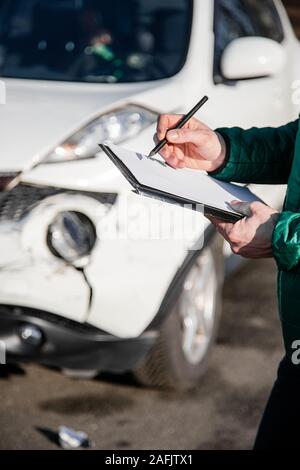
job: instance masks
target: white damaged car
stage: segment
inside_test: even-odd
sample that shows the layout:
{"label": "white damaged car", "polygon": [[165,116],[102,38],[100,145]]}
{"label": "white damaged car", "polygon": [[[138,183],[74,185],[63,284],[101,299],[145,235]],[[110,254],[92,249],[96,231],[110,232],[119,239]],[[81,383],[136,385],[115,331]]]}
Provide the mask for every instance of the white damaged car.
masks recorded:
{"label": "white damaged car", "polygon": [[[292,100],[297,72],[294,65],[298,60],[299,47],[284,9],[279,1],[231,0],[25,0],[2,0],[0,7],[0,75],[4,96],[0,109],[0,340],[5,346],[8,361],[32,361],[55,366],[74,374],[132,370],[142,383],[183,389],[195,385],[203,373],[216,335],[220,315],[224,260],[228,263],[229,251],[204,217],[190,211],[194,222],[202,221],[188,242],[205,241],[192,251],[184,238],[110,237],[101,230],[111,223],[120,229],[124,223],[124,203],[128,214],[134,214],[136,204],[146,212],[158,207],[163,221],[168,219],[172,207],[135,195],[122,175],[99,149],[98,144],[106,140],[143,152],[150,152],[158,114],[168,112],[186,112],[206,93],[211,99],[198,116],[213,127],[228,125],[252,126],[278,125],[297,117],[297,100]],[[269,203],[279,207],[282,201],[283,188],[259,186],[254,190]]]}

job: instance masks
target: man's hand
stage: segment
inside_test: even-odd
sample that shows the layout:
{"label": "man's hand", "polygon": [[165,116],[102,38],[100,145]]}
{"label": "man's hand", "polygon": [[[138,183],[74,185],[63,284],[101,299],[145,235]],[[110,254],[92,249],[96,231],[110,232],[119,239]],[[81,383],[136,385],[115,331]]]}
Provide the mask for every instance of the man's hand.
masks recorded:
{"label": "man's hand", "polygon": [[176,125],[179,120],[181,119],[182,115],[173,115],[161,115],[158,120],[157,127],[157,132],[154,138],[155,143],[167,137],[168,143],[163,148],[160,153],[169,165],[175,168],[182,168],[186,167],[206,171],[213,171],[222,165],[226,154],[226,145],[222,136],[213,131],[207,126],[195,118],[190,119],[186,125],[181,129],[169,131],[168,130]]}
{"label": "man's hand", "polygon": [[[193,117],[182,129],[168,130],[176,125],[182,115],[160,115],[157,125],[157,133],[154,137],[155,143],[167,137],[168,143],[160,152],[167,163],[175,168],[182,168],[186,167],[210,172],[216,170],[223,164],[226,154],[226,144],[223,137],[198,120]],[[214,217],[207,216],[217,229],[230,244],[233,253],[249,258],[261,258],[272,257],[272,239],[273,231],[279,216],[278,212],[259,202],[248,203],[233,201],[231,204],[233,209],[246,215],[244,218],[234,224],[226,223]]]}
{"label": "man's hand", "polygon": [[247,258],[265,258],[272,257],[272,237],[273,231],[280,213],[260,202],[247,203],[243,202],[234,201],[229,205],[236,211],[248,215],[234,224],[230,223],[225,223],[215,217],[207,216],[221,234],[229,243],[233,252]]}

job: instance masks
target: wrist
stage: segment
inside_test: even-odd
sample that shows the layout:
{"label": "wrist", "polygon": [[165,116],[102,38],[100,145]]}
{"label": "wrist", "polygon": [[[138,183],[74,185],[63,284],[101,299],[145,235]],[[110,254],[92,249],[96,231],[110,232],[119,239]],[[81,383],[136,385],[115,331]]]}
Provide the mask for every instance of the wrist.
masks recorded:
{"label": "wrist", "polygon": [[215,132],[216,136],[218,139],[220,146],[220,153],[216,161],[215,160],[216,166],[215,170],[216,170],[224,164],[226,157],[227,150],[226,143],[222,135],[217,132]]}
{"label": "wrist", "polygon": [[228,147],[225,140],[221,134],[215,131],[216,132],[214,132],[219,142],[220,153],[219,154],[216,160],[214,160],[213,165],[214,163],[214,168],[210,171],[208,172],[211,176],[218,173],[226,166],[229,154],[228,149]]}

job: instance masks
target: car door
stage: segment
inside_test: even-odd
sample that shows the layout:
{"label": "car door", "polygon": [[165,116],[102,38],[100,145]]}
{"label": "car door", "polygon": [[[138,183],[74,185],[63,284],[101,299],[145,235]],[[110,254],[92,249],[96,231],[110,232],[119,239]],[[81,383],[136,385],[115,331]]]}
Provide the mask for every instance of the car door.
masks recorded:
{"label": "car door", "polygon": [[278,125],[289,120],[291,115],[290,84],[287,78],[287,69],[283,70],[277,74],[272,76],[231,81],[225,79],[222,74],[221,65],[221,58],[225,49],[230,42],[240,37],[253,36],[266,37],[282,44],[288,55],[288,41],[285,34],[279,13],[273,0],[258,1],[254,0],[214,0],[214,32],[215,42],[214,46],[213,79],[214,86],[212,91],[216,104],[222,99],[222,106],[218,106],[217,125],[240,125],[244,127],[272,125]]}
{"label": "car door", "polygon": [[[218,109],[216,126],[239,126],[245,128],[253,126],[261,127],[268,126],[278,126],[294,119],[294,111],[291,98],[291,77],[288,65],[291,59],[290,45],[291,39],[285,30],[278,10],[274,1],[270,0],[259,1],[255,0],[215,0],[214,21],[214,34],[215,35],[213,73],[214,88],[213,92],[216,102],[222,101],[222,105]],[[257,36],[266,37],[280,43],[286,52],[287,56],[287,65],[281,72],[272,76],[235,81],[228,81],[222,75],[222,71],[220,66],[222,54],[228,44],[234,39],[248,36]],[[284,184],[275,187],[268,185],[250,185],[251,189],[268,204],[275,208],[280,209],[282,205],[286,188]]]}

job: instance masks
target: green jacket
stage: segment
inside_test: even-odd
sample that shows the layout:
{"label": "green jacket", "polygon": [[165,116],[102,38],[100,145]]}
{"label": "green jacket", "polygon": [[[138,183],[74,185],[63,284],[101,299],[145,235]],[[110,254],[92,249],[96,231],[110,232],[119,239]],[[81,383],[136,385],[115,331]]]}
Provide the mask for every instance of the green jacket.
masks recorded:
{"label": "green jacket", "polygon": [[287,354],[290,359],[296,347],[292,347],[294,340],[300,340],[300,129],[299,119],[284,126],[277,128],[253,128],[246,130],[239,128],[222,128],[217,130],[224,138],[227,144],[227,155],[225,163],[218,171],[210,174],[221,180],[246,183],[277,184],[284,184],[289,183],[283,209],[273,233],[272,243],[273,253],[279,269],[277,281],[279,312],[282,325],[285,346]]}

